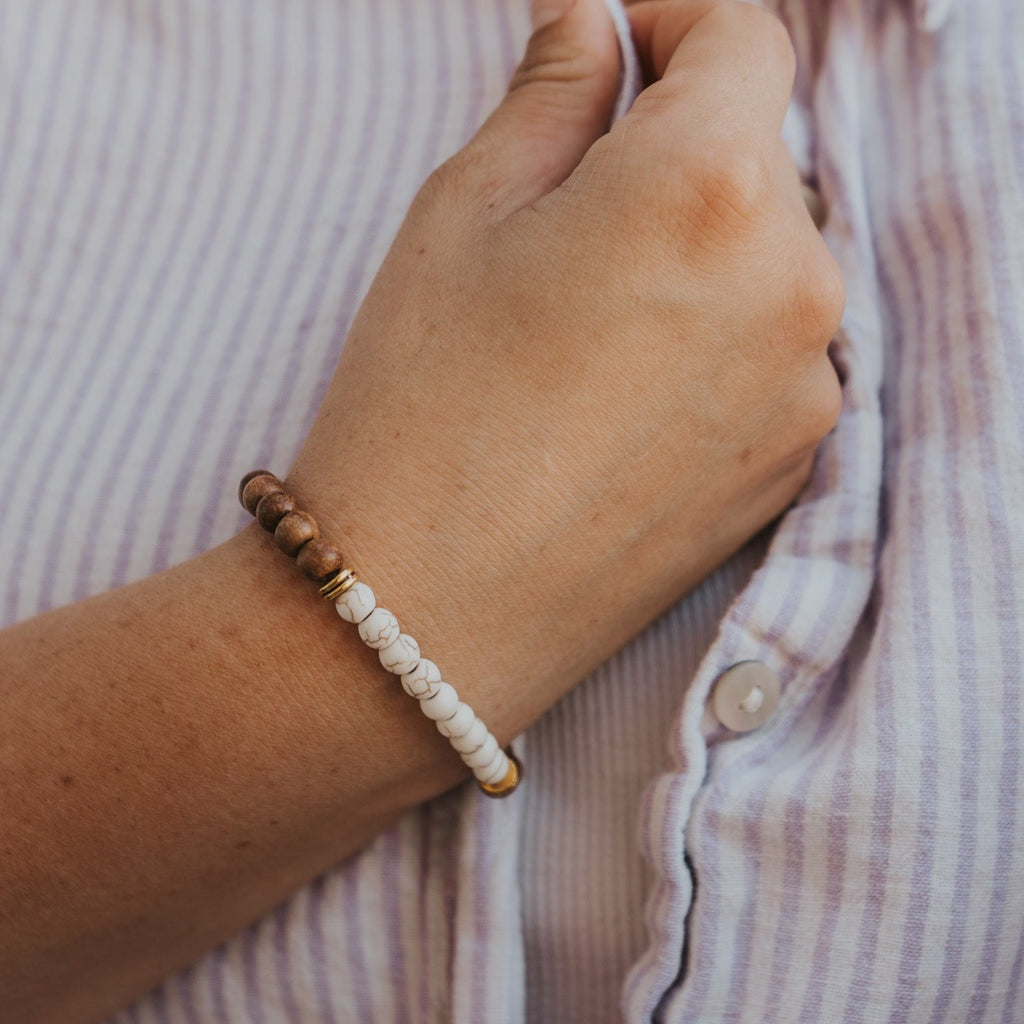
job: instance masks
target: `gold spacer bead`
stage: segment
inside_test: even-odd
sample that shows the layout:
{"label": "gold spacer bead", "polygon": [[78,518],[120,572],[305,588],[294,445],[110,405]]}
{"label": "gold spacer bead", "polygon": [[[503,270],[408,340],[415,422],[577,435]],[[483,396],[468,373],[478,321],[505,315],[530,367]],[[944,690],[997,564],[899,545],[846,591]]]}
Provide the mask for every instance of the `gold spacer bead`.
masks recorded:
{"label": "gold spacer bead", "polygon": [[509,766],[505,776],[500,782],[490,785],[478,782],[480,789],[488,796],[495,798],[504,798],[508,796],[515,790],[522,778],[522,765],[509,747],[505,751],[509,759]]}
{"label": "gold spacer bead", "polygon": [[328,579],[320,588],[320,594],[326,600],[334,602],[357,582],[359,576],[353,569],[344,568]]}

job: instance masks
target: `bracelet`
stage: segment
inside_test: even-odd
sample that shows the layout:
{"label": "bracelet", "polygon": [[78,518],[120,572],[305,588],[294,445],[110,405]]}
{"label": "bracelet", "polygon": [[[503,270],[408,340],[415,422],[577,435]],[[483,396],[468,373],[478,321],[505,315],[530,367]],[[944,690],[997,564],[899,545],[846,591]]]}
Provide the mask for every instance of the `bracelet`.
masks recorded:
{"label": "bracelet", "polygon": [[280,480],[267,470],[255,470],[242,477],[238,491],[240,503],[274,539],[280,550],[295,559],[300,570],[319,585],[321,597],[334,603],[340,618],[356,625],[363,642],[378,652],[380,663],[387,671],[400,676],[404,691],[419,701],[420,709],[449,741],[473,773],[482,791],[490,797],[506,797],[519,785],[523,767],[510,749],[504,751],[471,707],[460,700],[453,686],[443,680],[435,663],[421,656],[417,640],[402,631],[396,617],[387,609],[377,605],[375,595],[352,568],[345,566],[341,552],[321,538],[318,523],[284,487]]}

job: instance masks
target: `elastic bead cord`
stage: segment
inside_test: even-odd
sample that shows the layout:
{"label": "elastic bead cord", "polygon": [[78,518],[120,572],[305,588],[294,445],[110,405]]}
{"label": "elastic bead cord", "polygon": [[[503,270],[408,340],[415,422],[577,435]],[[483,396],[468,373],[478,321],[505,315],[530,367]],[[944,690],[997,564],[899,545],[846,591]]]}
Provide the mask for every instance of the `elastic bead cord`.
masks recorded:
{"label": "elastic bead cord", "polygon": [[283,552],[295,559],[300,570],[319,585],[321,596],[333,602],[340,618],[355,625],[363,642],[377,651],[382,668],[400,677],[404,691],[418,701],[422,712],[448,740],[473,773],[482,791],[490,797],[506,797],[518,786],[523,768],[510,749],[504,750],[469,705],[460,700],[453,686],[443,680],[437,665],[421,655],[417,640],[402,631],[395,614],[377,605],[375,595],[352,568],[345,566],[342,553],[321,537],[318,524],[274,474],[264,470],[254,470],[241,479],[238,493],[241,504],[273,538]]}

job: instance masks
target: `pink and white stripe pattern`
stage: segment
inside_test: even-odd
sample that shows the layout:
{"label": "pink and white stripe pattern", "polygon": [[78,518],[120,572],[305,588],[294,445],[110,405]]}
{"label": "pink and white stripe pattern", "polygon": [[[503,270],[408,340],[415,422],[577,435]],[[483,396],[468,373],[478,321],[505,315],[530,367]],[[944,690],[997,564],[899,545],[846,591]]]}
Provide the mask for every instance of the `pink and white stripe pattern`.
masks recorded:
{"label": "pink and white stripe pattern", "polygon": [[[824,234],[847,274],[848,310],[833,352],[845,380],[846,408],[804,497],[770,539],[755,542],[565,699],[524,738],[531,771],[513,800],[492,802],[469,786],[418,810],[364,851],[115,1017],[116,1024],[296,1024],[300,1022],[781,1022],[1018,1022],[1024,1019],[1024,822],[1021,780],[1024,438],[1024,14],[1018,0],[779,0],[802,63],[788,138],[830,207]],[[0,547],[0,623],[5,624],[159,570],[207,548],[242,527],[231,483],[253,464],[290,465],[328,380],[350,321],[420,181],[471,134],[500,97],[528,33],[527,0],[278,0],[200,4],[184,0],[29,0],[0,4],[0,468],[7,483]],[[747,657],[767,661],[783,680],[782,704],[761,730],[729,734],[705,712],[710,685],[724,668]]]}

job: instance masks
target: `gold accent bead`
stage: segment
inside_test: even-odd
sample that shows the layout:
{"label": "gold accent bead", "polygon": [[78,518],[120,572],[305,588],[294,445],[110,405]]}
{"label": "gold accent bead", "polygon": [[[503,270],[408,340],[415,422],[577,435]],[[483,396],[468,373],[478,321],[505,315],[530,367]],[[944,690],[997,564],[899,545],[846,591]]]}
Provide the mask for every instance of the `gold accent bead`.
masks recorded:
{"label": "gold accent bead", "polygon": [[509,747],[505,751],[509,759],[509,766],[505,776],[502,780],[495,784],[489,784],[479,783],[481,790],[487,795],[493,798],[504,798],[510,795],[516,788],[521,780],[522,774],[522,765]]}
{"label": "gold accent bead", "polygon": [[320,588],[320,594],[326,600],[334,602],[356,583],[358,579],[358,574],[350,568],[344,568],[328,579]]}

